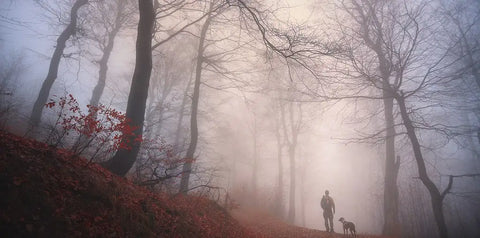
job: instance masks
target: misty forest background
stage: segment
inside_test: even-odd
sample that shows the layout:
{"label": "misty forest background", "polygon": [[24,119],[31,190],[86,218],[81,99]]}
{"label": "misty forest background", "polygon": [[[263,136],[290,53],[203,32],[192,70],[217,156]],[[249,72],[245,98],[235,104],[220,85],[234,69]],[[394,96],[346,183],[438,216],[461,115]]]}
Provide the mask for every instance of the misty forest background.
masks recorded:
{"label": "misty forest background", "polygon": [[[336,219],[341,216],[356,223],[358,232],[413,237],[480,237],[480,2],[476,0],[291,0],[269,1],[245,0],[59,0],[15,1],[3,0],[0,9],[0,116],[2,128],[71,150],[102,165],[117,174],[156,191],[172,193],[200,193],[219,201],[229,201],[243,207],[261,207],[290,223],[311,228],[324,229],[320,200],[325,190],[329,190],[336,203]],[[80,111],[88,115],[87,104],[124,112],[133,130],[132,134],[121,136],[122,130],[114,131],[101,142],[99,134],[82,134],[82,129],[65,128],[60,121]],[[116,147],[110,140],[126,137],[127,146]],[[105,114],[97,113],[92,118],[104,121]],[[77,110],[68,110],[68,106],[76,105],[73,98],[78,102]],[[64,108],[59,107],[62,98],[67,100]],[[336,231],[341,231],[339,223],[335,222]]]}

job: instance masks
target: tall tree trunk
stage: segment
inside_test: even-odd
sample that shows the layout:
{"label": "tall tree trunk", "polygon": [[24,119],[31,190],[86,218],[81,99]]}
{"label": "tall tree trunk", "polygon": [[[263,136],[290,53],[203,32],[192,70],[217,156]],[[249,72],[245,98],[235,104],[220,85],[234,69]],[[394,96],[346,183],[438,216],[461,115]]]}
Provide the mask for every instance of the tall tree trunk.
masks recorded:
{"label": "tall tree trunk", "polygon": [[276,122],[275,126],[276,124],[275,132],[277,143],[277,150],[278,172],[278,178],[277,176],[278,181],[278,185],[276,197],[276,210],[277,214],[279,217],[283,217],[283,186],[283,156],[282,149],[283,145],[281,140],[282,140],[280,132],[281,126],[277,116]]}
{"label": "tall tree trunk", "polygon": [[30,122],[33,127],[36,127],[41,121],[42,112],[45,104],[46,104],[51,89],[57,77],[60,61],[66,46],[66,42],[71,36],[75,34],[76,30],[77,21],[78,15],[78,11],[82,6],[87,4],[89,0],[77,0],[74,4],[71,9],[70,16],[70,22],[64,30],[57,39],[57,44],[51,59],[48,73],[43,83],[38,96],[34,104],[30,118]]}
{"label": "tall tree trunk", "polygon": [[180,192],[184,194],[188,193],[189,180],[194,159],[194,154],[196,149],[198,138],[198,130],[197,119],[198,105],[200,93],[200,88],[202,68],[204,53],[204,47],[206,35],[208,29],[211,21],[211,11],[213,4],[210,5],[209,13],[203,26],[201,32],[196,65],[196,73],[194,85],[194,90],[192,100],[192,104],[190,125],[191,135],[190,144],[186,154],[185,160],[182,170],[182,175],[180,185]]}
{"label": "tall tree trunk", "polygon": [[[293,107],[293,103],[291,101],[288,106],[289,106],[289,116],[290,124],[291,138],[288,151],[289,151],[290,167],[290,185],[289,206],[288,221],[294,225],[295,219],[295,215],[296,211],[295,207],[296,203],[295,201],[296,183],[296,151],[297,143],[298,139],[299,125],[301,121],[300,116],[297,123],[295,120]],[[301,110],[299,115],[301,116]]]}
{"label": "tall tree trunk", "polygon": [[[289,221],[292,225],[295,221],[295,202],[296,180],[296,171],[295,160],[296,150],[298,139],[298,135],[300,128],[302,117],[302,113],[300,103],[299,106],[299,116],[296,122],[294,116],[293,103],[289,101],[288,106],[288,117],[289,123],[287,126],[285,107],[283,104],[280,104],[280,113],[283,131],[286,140],[288,145],[288,152],[290,168],[290,180],[289,201],[289,205],[287,217],[288,223]],[[290,137],[288,136],[290,131]]]}
{"label": "tall tree trunk", "polygon": [[[378,69],[381,76],[382,90],[384,105],[386,133],[385,140],[385,149],[386,153],[385,164],[384,205],[384,219],[383,234],[390,236],[398,236],[398,194],[397,179],[399,164],[395,160],[395,135],[393,109],[393,98],[390,78],[392,71],[391,63],[382,46],[384,40],[382,24],[376,14],[376,12],[372,12],[373,6],[365,6],[356,1],[351,1],[360,17],[359,22],[361,30],[360,36],[368,47],[374,52],[377,57],[379,65]],[[376,25],[373,31],[369,31],[369,25]],[[365,4],[375,4],[375,2]]]}
{"label": "tall tree trunk", "polygon": [[289,201],[289,205],[288,218],[287,216],[288,221],[292,224],[294,224],[295,220],[295,204],[296,178],[295,157],[295,147],[292,143],[292,145],[289,145],[289,150],[288,148],[289,153],[290,171],[290,182]]}
{"label": "tall tree trunk", "polygon": [[409,114],[406,107],[405,100],[403,93],[401,93],[394,96],[399,106],[402,119],[412,146],[419,174],[419,178],[428,190],[430,194],[433,211],[436,223],[438,228],[439,234],[441,238],[448,238],[448,233],[443,212],[443,200],[448,191],[451,187],[452,183],[452,177],[450,177],[449,185],[443,193],[440,193],[440,191],[429,177],[426,168],[424,159],[421,151],[421,147],[412,122]]}
{"label": "tall tree trunk", "polygon": [[399,235],[398,218],[398,191],[397,180],[400,161],[395,159],[395,130],[394,125],[393,102],[393,95],[389,92],[388,87],[383,90],[384,113],[386,129],[385,144],[385,167],[384,190],[384,217],[383,234],[392,236]]}
{"label": "tall tree trunk", "polygon": [[[93,91],[91,96],[90,105],[97,106],[103,93],[106,83],[107,74],[108,68],[108,62],[112,51],[114,46],[114,42],[115,38],[120,30],[122,24],[121,21],[121,17],[123,7],[119,7],[115,20],[114,26],[112,30],[108,34],[108,40],[106,45],[103,50],[103,54],[101,59],[99,61],[99,77],[96,85]],[[123,4],[120,1],[119,4]]]}
{"label": "tall tree trunk", "polygon": [[305,185],[306,167],[305,160],[302,164],[300,178],[300,196],[301,220],[301,224],[304,228],[306,225],[306,221],[305,204],[306,202]]}
{"label": "tall tree trunk", "polygon": [[178,153],[179,151],[179,146],[181,133],[182,123],[183,125],[183,120],[185,116],[185,108],[187,103],[188,95],[189,90],[190,92],[191,83],[193,79],[193,77],[191,76],[185,89],[184,92],[181,105],[179,111],[179,120],[178,118],[176,129],[174,143],[174,149],[175,153]]}
{"label": "tall tree trunk", "polygon": [[[153,0],[138,0],[140,16],[138,27],[136,47],[136,62],[126,110],[126,117],[131,120],[131,125],[138,128],[134,131],[135,137],[141,137],[143,133],[143,128],[146,106],[146,102],[148,95],[149,82],[152,68],[152,35],[155,17],[153,5]],[[133,165],[135,161],[140,148],[140,143],[131,138],[130,142],[131,150],[119,149],[111,160],[107,161],[106,167],[114,173],[123,177],[128,172]]]}
{"label": "tall tree trunk", "polygon": [[253,142],[252,146],[253,152],[253,160],[252,173],[251,184],[252,182],[253,198],[251,200],[253,204],[251,205],[256,205],[257,200],[258,186],[258,170],[257,141],[257,127],[256,118],[254,118],[253,137]]}

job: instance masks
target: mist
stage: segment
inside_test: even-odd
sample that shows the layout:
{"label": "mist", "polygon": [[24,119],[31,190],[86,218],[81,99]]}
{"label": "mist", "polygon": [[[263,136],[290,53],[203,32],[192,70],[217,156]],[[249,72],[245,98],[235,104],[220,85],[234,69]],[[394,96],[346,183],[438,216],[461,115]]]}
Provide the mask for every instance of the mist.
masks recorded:
{"label": "mist", "polygon": [[[479,68],[480,4],[473,0],[451,1],[374,0],[322,1],[153,1],[154,18],[150,34],[151,71],[146,79],[145,93],[134,93],[135,83],[148,61],[139,62],[141,9],[136,1],[88,1],[78,9],[78,19],[61,55],[57,76],[42,105],[39,121],[32,120],[34,107],[49,70],[53,52],[58,46],[58,38],[70,23],[70,12],[77,0],[50,0],[46,1],[5,1],[0,8],[0,100],[2,129],[76,151],[118,174],[158,192],[206,195],[228,208],[260,210],[291,224],[319,230],[326,230],[321,200],[327,190],[335,202],[334,230],[342,232],[340,217],[355,223],[358,233],[405,237],[480,237],[480,231],[480,87]],[[62,115],[56,107],[48,108],[45,104],[71,95],[77,100],[80,111],[88,113],[96,87],[102,87],[98,104],[128,114],[142,115],[131,135],[143,137],[142,142],[131,142],[132,151],[108,144],[99,149],[95,143],[86,145],[81,131],[66,133],[59,122]],[[122,175],[114,163],[123,149],[133,164]],[[103,59],[105,63],[105,83],[100,83]],[[146,102],[133,101],[132,96],[144,97]],[[109,38],[113,45],[107,56]]]}

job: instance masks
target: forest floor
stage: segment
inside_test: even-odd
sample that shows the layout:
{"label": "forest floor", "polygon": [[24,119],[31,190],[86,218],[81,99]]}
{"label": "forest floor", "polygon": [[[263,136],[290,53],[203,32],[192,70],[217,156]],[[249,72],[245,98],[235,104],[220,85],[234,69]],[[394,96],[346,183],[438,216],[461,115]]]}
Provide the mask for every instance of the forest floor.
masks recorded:
{"label": "forest floor", "polygon": [[[343,237],[343,235],[289,225],[265,213],[261,213],[254,210],[239,209],[229,212],[215,202],[203,197],[160,194],[135,185],[129,180],[114,175],[100,166],[77,156],[66,150],[54,148],[37,141],[16,136],[0,130],[0,237],[7,237],[326,237]],[[381,237],[360,235],[356,237]]]}
{"label": "forest floor", "polygon": [[[343,238],[349,236],[343,235],[343,229],[337,223],[336,233],[330,233],[323,231],[290,225],[278,218],[260,210],[251,208],[247,209],[237,209],[232,211],[231,213],[233,217],[249,230],[262,235],[261,237],[284,238],[294,237],[301,238]],[[361,238],[389,238],[386,236],[370,235],[358,233],[356,237]]]}

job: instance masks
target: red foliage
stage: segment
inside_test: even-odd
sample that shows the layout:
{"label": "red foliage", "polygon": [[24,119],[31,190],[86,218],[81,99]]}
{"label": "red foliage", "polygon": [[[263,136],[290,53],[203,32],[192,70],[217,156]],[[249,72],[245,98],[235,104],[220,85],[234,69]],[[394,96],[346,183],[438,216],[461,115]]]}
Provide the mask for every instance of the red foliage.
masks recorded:
{"label": "red foliage", "polygon": [[71,93],[67,96],[61,97],[57,100],[52,99],[44,106],[57,111],[57,119],[54,127],[60,127],[68,134],[74,132],[87,138],[88,144],[83,146],[87,146],[97,145],[97,148],[104,147],[108,147],[107,151],[110,152],[120,149],[130,150],[132,143],[138,143],[142,141],[141,135],[136,136],[135,131],[140,127],[131,125],[131,120],[124,115],[123,113],[100,104],[99,106],[87,105],[88,111],[87,113],[82,112],[77,101]]}

